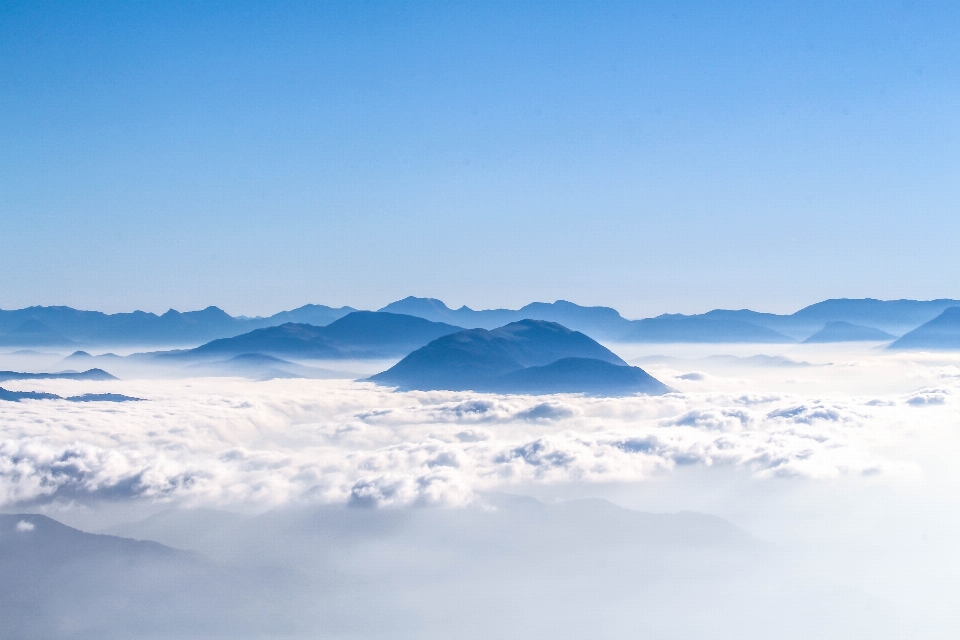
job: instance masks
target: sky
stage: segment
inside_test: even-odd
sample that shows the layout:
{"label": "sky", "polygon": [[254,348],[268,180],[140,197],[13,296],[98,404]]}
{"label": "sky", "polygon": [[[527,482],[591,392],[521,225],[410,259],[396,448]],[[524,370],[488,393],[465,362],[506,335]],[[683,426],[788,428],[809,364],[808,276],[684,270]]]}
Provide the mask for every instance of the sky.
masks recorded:
{"label": "sky", "polygon": [[629,317],[733,307],[786,313],[828,297],[960,298],[960,179],[960,5],[929,2],[680,3],[338,3],[94,2],[68,3],[3,2],[0,16],[0,309],[56,304],[108,311],[194,309],[216,304],[234,314],[267,314],[309,303],[377,308],[406,295],[438,297],[452,306],[517,307],[534,300],[612,305]]}

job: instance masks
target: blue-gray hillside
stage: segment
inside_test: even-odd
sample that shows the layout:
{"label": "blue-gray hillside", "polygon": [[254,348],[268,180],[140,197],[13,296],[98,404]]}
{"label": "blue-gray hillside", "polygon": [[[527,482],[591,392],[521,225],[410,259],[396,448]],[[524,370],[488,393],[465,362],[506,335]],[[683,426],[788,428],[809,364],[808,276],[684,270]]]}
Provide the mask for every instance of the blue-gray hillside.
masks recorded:
{"label": "blue-gray hillside", "polygon": [[460,331],[460,327],[434,322],[417,317],[393,313],[358,311],[349,314],[324,327],[292,323],[257,330],[238,336],[215,340],[187,352],[174,354],[180,358],[200,358],[218,355],[229,356],[253,353],[317,359],[388,357],[406,354],[439,337]]}
{"label": "blue-gray hillside", "polygon": [[625,393],[664,393],[667,388],[637,368],[632,368],[612,352],[584,334],[555,323],[539,320],[522,320],[494,330],[472,329],[442,337],[413,352],[390,369],[370,378],[374,382],[398,387],[402,389],[492,391],[506,393],[544,393],[577,392],[605,395],[621,395]]}
{"label": "blue-gray hillside", "polygon": [[918,349],[941,350],[953,350],[960,349],[960,306],[956,306],[947,309],[934,319],[907,333],[890,345],[889,349]]}
{"label": "blue-gray hillside", "polygon": [[832,321],[826,323],[823,329],[806,339],[804,343],[825,343],[871,341],[886,341],[895,339],[895,336],[876,328],[853,324],[843,321]]}

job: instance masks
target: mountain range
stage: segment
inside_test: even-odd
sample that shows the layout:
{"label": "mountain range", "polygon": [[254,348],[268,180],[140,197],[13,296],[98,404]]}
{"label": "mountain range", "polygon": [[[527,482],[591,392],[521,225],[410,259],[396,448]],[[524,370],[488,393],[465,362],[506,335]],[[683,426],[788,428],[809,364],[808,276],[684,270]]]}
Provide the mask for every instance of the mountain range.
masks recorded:
{"label": "mountain range", "polygon": [[[383,307],[380,312],[417,317],[459,329],[491,329],[524,319],[552,321],[606,342],[684,343],[711,342],[789,343],[809,340],[819,333],[814,341],[893,340],[932,320],[949,308],[960,306],[959,300],[941,299],[931,301],[856,299],[834,299],[816,303],[789,315],[719,309],[696,315],[668,314],[637,320],[626,319],[612,307],[584,306],[561,300],[551,303],[534,302],[519,309],[474,310],[465,306],[453,310],[437,299],[408,297]],[[358,310],[348,307],[333,308],[321,305],[309,305],[265,317],[233,317],[216,307],[183,313],[173,310],[160,315],[140,311],[112,314],[61,307],[33,307],[17,310],[0,310],[0,347],[61,347],[126,345],[194,347],[215,340],[239,336],[256,330],[290,324],[325,327]],[[828,329],[828,324],[838,322],[851,324],[855,329],[835,325]],[[337,339],[331,339],[328,345],[336,348]]]}
{"label": "mountain range", "polygon": [[608,349],[587,336],[556,323],[539,320],[521,320],[493,330],[469,329],[441,337],[414,351],[388,370],[371,377],[371,381],[408,390],[466,390],[508,393],[543,394],[554,393],[586,393],[596,395],[626,395],[634,393],[663,394],[670,389],[639,368],[630,366]]}

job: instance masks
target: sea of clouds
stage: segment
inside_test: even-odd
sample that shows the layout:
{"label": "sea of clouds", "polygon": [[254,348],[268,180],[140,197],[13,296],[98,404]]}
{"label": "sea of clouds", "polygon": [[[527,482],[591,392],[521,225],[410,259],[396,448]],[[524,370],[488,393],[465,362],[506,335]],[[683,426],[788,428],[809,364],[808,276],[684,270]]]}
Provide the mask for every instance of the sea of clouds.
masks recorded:
{"label": "sea of clouds", "polygon": [[[789,476],[816,480],[881,476],[909,481],[923,475],[921,463],[890,446],[914,434],[918,443],[931,442],[930,433],[915,433],[922,425],[957,425],[960,368],[940,362],[927,365],[876,356],[871,362],[836,363],[799,369],[809,382],[841,389],[832,393],[808,389],[796,377],[785,380],[767,372],[703,373],[665,367],[650,370],[678,391],[659,397],[508,396],[459,392],[396,392],[369,383],[339,380],[277,380],[262,382],[222,378],[88,382],[54,380],[7,382],[7,388],[67,394],[110,391],[144,399],[136,403],[43,401],[0,402],[0,505],[7,507],[60,499],[135,498],[197,506],[266,508],[293,502],[356,503],[381,506],[418,504],[467,505],[483,492],[533,484],[640,483],[688,466],[739,469],[758,481]],[[880,392],[867,393],[873,380]]]}
{"label": "sea of clouds", "polygon": [[[279,608],[253,616],[234,631],[290,637],[481,637],[590,637],[634,637],[641,628],[651,637],[955,637],[960,630],[960,561],[955,542],[960,533],[960,354],[889,354],[867,347],[789,347],[797,366],[759,366],[734,360],[703,360],[710,348],[677,346],[669,358],[642,365],[676,391],[660,397],[513,396],[462,392],[398,392],[361,381],[162,377],[125,371],[123,380],[99,382],[59,380],[6,381],[4,388],[60,394],[115,393],[143,399],[135,402],[0,401],[0,511],[44,513],[78,528],[152,540],[197,552],[242,572],[237,602],[259,593]],[[633,510],[672,514],[686,510],[723,517],[752,540],[749,553],[723,541],[708,552],[683,540],[714,535],[709,521],[686,521],[675,544],[651,548],[644,525],[624,529],[620,512],[581,506],[569,512],[543,511],[523,501],[502,512],[503,493],[536,497],[549,505],[579,498],[603,498]],[[202,602],[185,630],[225,629],[240,605],[208,602],[209,586],[180,587],[171,603]],[[67,598],[92,638],[105,631],[86,598],[88,587],[82,580]],[[136,631],[151,608],[147,601],[128,607]],[[156,637],[181,637],[163,625],[181,613],[160,615]],[[56,629],[66,613],[50,610],[44,629]],[[628,360],[646,354],[619,350]]]}

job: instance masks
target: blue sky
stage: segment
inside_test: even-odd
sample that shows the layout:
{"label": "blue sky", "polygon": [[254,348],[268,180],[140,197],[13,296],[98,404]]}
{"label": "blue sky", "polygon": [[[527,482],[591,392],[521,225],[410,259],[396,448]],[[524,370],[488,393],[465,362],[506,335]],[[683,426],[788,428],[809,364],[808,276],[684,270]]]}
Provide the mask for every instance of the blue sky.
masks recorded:
{"label": "blue sky", "polygon": [[615,306],[630,317],[728,307],[788,312],[826,297],[960,297],[960,5],[929,3],[112,3],[4,3],[0,18],[0,309],[56,303],[110,311],[188,309],[216,304],[234,313],[264,314],[310,302],[373,308],[413,293],[480,308],[558,299]]}

